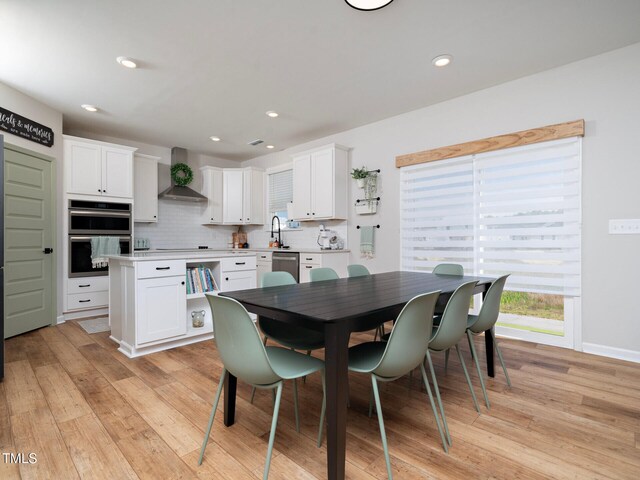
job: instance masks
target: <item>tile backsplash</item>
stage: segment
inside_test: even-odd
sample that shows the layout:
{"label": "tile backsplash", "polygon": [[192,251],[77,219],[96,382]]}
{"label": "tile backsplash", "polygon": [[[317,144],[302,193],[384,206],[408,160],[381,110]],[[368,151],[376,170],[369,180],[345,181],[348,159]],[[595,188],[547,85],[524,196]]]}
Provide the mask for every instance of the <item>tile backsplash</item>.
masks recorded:
{"label": "tile backsplash", "polygon": [[[164,248],[194,248],[200,245],[206,245],[210,248],[217,249],[225,249],[231,240],[233,232],[237,231],[238,226],[202,225],[201,220],[206,204],[183,202],[165,199],[159,199],[158,223],[135,223],[134,238],[149,238],[151,249]],[[318,248],[317,239],[319,228],[319,222],[303,223],[299,231],[282,231],[283,242],[293,248]],[[252,248],[267,248],[270,240],[270,233],[267,226],[242,226],[248,237],[248,242]],[[344,242],[346,248],[348,248],[347,235],[347,221],[328,221],[324,223],[327,229],[334,231]]]}

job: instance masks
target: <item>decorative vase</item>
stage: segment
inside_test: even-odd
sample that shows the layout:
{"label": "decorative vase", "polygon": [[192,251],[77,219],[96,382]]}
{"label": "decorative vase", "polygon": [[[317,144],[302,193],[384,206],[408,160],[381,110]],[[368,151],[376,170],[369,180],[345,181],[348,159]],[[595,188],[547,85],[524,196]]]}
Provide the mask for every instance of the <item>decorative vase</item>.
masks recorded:
{"label": "decorative vase", "polygon": [[358,188],[365,188],[366,184],[366,178],[358,178],[360,179],[356,179]]}

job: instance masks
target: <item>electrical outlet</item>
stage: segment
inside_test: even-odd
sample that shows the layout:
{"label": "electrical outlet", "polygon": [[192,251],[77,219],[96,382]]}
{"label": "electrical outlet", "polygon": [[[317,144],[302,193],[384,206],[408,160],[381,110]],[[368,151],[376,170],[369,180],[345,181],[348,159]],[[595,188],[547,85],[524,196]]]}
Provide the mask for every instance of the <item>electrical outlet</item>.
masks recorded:
{"label": "electrical outlet", "polygon": [[640,234],[640,219],[613,219],[609,221],[609,234]]}

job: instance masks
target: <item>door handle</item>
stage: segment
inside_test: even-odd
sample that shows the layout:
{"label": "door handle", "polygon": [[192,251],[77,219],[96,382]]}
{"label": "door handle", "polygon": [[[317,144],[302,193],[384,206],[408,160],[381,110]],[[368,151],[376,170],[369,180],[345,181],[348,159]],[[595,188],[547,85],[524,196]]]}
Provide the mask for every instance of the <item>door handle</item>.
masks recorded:
{"label": "door handle", "polygon": [[45,249],[44,247],[43,253],[46,254],[51,254],[53,252],[53,248],[47,247]]}

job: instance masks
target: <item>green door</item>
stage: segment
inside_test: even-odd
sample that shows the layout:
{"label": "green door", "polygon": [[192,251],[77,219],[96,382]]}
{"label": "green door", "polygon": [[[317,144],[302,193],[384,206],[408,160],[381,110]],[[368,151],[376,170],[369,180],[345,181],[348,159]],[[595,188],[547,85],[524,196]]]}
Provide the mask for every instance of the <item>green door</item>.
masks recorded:
{"label": "green door", "polygon": [[4,208],[5,310],[5,339],[28,331],[52,324],[55,317],[54,306],[54,254],[52,253],[54,236],[52,221],[54,206],[52,183],[52,174],[53,162],[49,159],[23,149],[5,144],[4,155]]}

